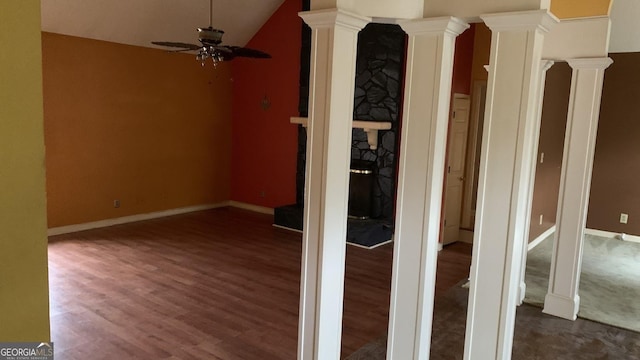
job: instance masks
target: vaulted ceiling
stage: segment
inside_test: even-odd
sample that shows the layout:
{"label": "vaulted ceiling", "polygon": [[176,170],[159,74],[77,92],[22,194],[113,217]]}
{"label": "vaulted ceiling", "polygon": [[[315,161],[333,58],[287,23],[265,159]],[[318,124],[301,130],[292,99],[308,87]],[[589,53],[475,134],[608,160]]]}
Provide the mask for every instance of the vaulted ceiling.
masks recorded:
{"label": "vaulted ceiling", "polygon": [[[41,0],[42,16],[42,30],[50,32],[132,45],[151,47],[150,41],[177,41],[197,44],[197,27],[208,27],[210,0]],[[285,0],[213,0],[213,27],[224,30],[224,44],[244,46]]]}
{"label": "vaulted ceiling", "polygon": [[[152,47],[150,41],[175,41],[191,43],[197,43],[196,28],[209,26],[209,0],[42,0],[42,27],[43,31],[140,46]],[[244,46],[283,2],[285,0],[213,0],[213,27],[225,30],[224,44]],[[610,52],[640,52],[640,25],[636,22],[640,17],[640,0],[614,0],[611,10],[612,22]]]}

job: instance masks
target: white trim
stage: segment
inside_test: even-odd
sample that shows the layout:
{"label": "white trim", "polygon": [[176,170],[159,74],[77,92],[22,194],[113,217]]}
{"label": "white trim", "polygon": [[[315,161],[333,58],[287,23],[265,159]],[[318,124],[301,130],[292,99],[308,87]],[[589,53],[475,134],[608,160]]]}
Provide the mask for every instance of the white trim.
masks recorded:
{"label": "white trim", "polygon": [[411,36],[429,35],[436,36],[440,36],[444,33],[454,36],[454,37],[459,35],[471,26],[463,20],[455,17],[445,16],[446,17],[414,19],[399,21],[399,24],[406,33]]}
{"label": "white trim", "polygon": [[592,229],[587,228],[584,233],[590,235],[603,237],[621,240],[625,241],[632,242],[640,243],[640,236],[627,234],[624,234],[624,239],[621,238],[621,234],[602,230]]}
{"label": "white trim", "polygon": [[297,229],[284,226],[275,224],[272,224],[272,226],[277,228],[286,230],[299,233],[302,234],[303,232],[304,231],[300,230]]}
{"label": "white trim", "polygon": [[372,21],[372,18],[356,14],[340,9],[320,9],[322,10],[303,11],[298,13],[305,23],[313,29],[332,29],[336,26],[338,26],[358,32],[359,31]]}
{"label": "white trim", "polygon": [[567,297],[549,292],[545,297],[543,313],[567,319],[572,321],[576,320],[580,305],[580,296],[576,295],[572,297]]}
{"label": "white trim", "polygon": [[598,69],[603,70],[608,68],[613,62],[612,58],[606,57],[599,58],[583,58],[567,59],[567,63],[570,65],[572,69]]}
{"label": "white trim", "polygon": [[347,245],[349,245],[361,248],[370,250],[390,243],[394,240],[392,239],[385,241],[377,244],[373,246],[365,246],[360,244],[354,243],[347,241]]}
{"label": "white trim", "polygon": [[[561,173],[556,222],[557,228],[551,259],[548,293],[545,298],[544,313],[567,319],[574,320],[579,308],[579,290],[583,253],[583,238],[586,225],[597,132],[604,76],[603,64],[611,63],[607,59],[579,61],[580,65],[573,68],[572,75]],[[594,67],[583,67],[589,62]]]}
{"label": "white trim", "polygon": [[546,10],[542,9],[543,10],[536,10],[498,13],[482,15],[480,17],[489,28],[494,32],[507,31],[515,31],[519,30],[524,31],[539,30],[545,32],[549,31],[557,24],[561,21],[556,16]]}
{"label": "white trim", "polygon": [[[475,209],[472,209],[472,203],[477,193],[473,191],[475,179],[475,170],[476,166],[475,162],[478,143],[478,135],[483,136],[479,127],[480,117],[484,117],[484,112],[480,110],[484,103],[481,98],[483,88],[486,96],[487,80],[478,80],[473,83],[471,106],[471,114],[469,126],[467,151],[465,169],[465,180],[463,199],[463,204],[461,222],[461,226],[473,230],[474,224]],[[473,239],[469,242],[473,244]]]}
{"label": "white trim", "polygon": [[97,221],[85,223],[49,228],[47,232],[47,236],[52,236],[100,228],[123,224],[147,220],[165,217],[187,213],[229,206],[229,202],[220,202],[222,203],[200,205],[166,210],[151,213],[139,214]]}
{"label": "white trim", "polygon": [[274,215],[274,209],[272,208],[265,207],[252,204],[235,201],[232,200],[228,202],[228,206],[251,211],[264,214],[270,215]]}
{"label": "white trim", "polygon": [[467,25],[454,18],[402,22],[401,26],[409,34],[407,44],[404,100],[397,185],[395,233],[387,347],[387,359],[425,359],[429,357],[433,315],[433,306],[438,250],[438,235],[440,231],[447,131],[451,96],[451,82],[456,34],[464,30]]}
{"label": "white trim", "polygon": [[337,10],[303,12],[299,15],[312,28],[311,43],[309,90],[309,102],[304,196],[305,200],[303,215],[304,230],[301,248],[301,271],[297,360],[336,359],[340,356],[343,315],[345,261],[346,257],[347,215],[349,188],[349,157],[345,155],[351,150],[353,102],[358,32],[372,19],[357,16]]}
{"label": "white trim", "polygon": [[554,225],[548,229],[532,241],[528,243],[528,247],[527,248],[529,252],[541,243],[547,238],[556,232],[556,225]]}

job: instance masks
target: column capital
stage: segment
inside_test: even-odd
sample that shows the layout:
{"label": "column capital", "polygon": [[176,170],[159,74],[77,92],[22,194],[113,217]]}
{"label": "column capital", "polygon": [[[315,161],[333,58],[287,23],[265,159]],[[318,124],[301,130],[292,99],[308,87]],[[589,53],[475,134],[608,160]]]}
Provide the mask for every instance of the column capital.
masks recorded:
{"label": "column capital", "polygon": [[556,62],[552,60],[542,59],[541,62],[541,69],[543,73],[550,69],[555,63]]}
{"label": "column capital", "polygon": [[457,36],[469,28],[469,24],[459,18],[453,17],[440,17],[436,18],[428,18],[402,21],[398,23],[408,35],[427,35],[436,36],[445,33],[450,35]]}
{"label": "column capital", "polygon": [[371,18],[355,14],[339,9],[328,9],[326,10],[319,10],[299,12],[298,14],[312,29],[333,27],[337,25],[357,31],[361,30],[363,28],[369,23],[371,22]]}
{"label": "column capital", "polygon": [[613,62],[612,58],[606,57],[599,58],[582,58],[568,59],[567,62],[571,67],[571,68],[575,70],[580,69],[586,69],[603,70],[609,67]]}
{"label": "column capital", "polygon": [[559,19],[547,10],[534,10],[530,11],[507,12],[481,15],[480,17],[492,31],[518,31],[539,30],[547,33],[553,26],[559,22]]}

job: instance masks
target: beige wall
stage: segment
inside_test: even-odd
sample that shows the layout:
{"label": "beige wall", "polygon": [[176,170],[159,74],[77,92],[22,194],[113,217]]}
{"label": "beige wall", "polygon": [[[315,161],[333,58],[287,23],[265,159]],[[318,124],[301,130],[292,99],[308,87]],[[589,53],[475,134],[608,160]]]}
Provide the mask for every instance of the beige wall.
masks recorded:
{"label": "beige wall", "polygon": [[[189,206],[229,201],[231,127],[231,77],[229,64],[201,67],[191,54],[178,54],[157,50],[47,33],[43,33],[44,111],[47,154],[46,158],[49,228]],[[116,199],[121,201],[121,208],[114,208],[113,203]]]}
{"label": "beige wall", "polygon": [[27,341],[33,342],[50,341],[48,301],[47,254],[45,188],[41,55],[40,46],[40,0],[2,0],[0,4],[0,101],[0,180],[0,341],[6,342]]}

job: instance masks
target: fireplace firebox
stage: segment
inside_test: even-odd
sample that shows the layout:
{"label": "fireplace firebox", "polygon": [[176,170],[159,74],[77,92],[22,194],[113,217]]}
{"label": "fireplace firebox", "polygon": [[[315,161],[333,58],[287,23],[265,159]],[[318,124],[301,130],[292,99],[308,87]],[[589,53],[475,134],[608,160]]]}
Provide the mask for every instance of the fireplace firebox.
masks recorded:
{"label": "fireplace firebox", "polygon": [[349,200],[348,211],[348,216],[353,219],[365,220],[371,218],[372,200],[372,196],[375,162],[363,160],[352,160],[351,164],[350,175]]}

